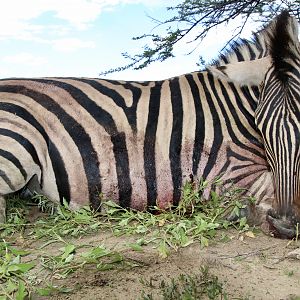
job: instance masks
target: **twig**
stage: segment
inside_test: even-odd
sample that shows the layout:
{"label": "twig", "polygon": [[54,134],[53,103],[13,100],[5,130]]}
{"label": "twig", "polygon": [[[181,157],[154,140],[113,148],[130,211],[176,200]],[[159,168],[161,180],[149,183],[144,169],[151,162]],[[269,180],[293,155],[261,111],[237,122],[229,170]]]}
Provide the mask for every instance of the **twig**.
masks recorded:
{"label": "twig", "polygon": [[226,259],[231,258],[244,257],[248,257],[257,255],[266,250],[272,249],[273,248],[279,245],[280,244],[274,244],[274,245],[263,248],[253,251],[239,254],[235,255],[226,255],[220,256],[220,258],[224,258]]}

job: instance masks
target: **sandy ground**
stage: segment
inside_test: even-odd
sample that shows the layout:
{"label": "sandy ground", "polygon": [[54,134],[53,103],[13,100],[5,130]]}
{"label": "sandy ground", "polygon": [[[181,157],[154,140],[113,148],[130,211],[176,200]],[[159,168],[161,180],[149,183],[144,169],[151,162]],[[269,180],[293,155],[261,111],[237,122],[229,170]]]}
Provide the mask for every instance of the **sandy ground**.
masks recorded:
{"label": "sandy ground", "polygon": [[[93,267],[81,269],[70,275],[66,279],[56,280],[55,284],[75,288],[72,294],[59,294],[46,298],[59,300],[66,299],[87,299],[141,299],[141,291],[157,295],[160,280],[168,281],[182,274],[199,274],[201,266],[208,266],[212,274],[216,275],[223,284],[229,299],[285,299],[300,299],[300,242],[290,242],[273,238],[260,233],[254,238],[244,236],[243,241],[235,230],[228,233],[232,240],[225,242],[215,242],[204,249],[195,243],[186,248],[174,251],[166,258],[159,257],[157,249],[150,246],[144,247],[142,252],[127,250],[122,254],[134,262],[139,266],[118,270],[100,271]],[[134,237],[115,237],[107,233],[100,233],[77,240],[78,244],[98,245],[103,244],[107,246],[122,249]],[[56,252],[58,247],[50,244],[45,250],[51,253]],[[140,281],[152,281],[153,287],[148,286]],[[34,299],[46,299],[44,298],[34,297]],[[154,299],[163,299],[156,296]],[[34,248],[35,244],[30,246]]]}

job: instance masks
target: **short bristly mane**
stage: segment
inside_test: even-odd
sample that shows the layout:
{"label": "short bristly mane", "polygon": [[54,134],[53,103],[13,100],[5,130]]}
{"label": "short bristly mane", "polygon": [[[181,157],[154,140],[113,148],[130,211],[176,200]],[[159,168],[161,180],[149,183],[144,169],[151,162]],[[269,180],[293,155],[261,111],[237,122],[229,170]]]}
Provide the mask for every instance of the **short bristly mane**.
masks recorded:
{"label": "short bristly mane", "polygon": [[212,61],[209,65],[221,66],[242,61],[249,61],[265,57],[269,54],[268,49],[269,33],[272,29],[272,23],[262,28],[259,32],[253,33],[253,37],[249,40],[245,39],[240,39],[229,44],[229,46],[220,54],[218,58]]}
{"label": "short bristly mane", "polygon": [[[232,82],[240,86],[259,86],[262,82],[268,69],[274,64],[274,60],[272,56],[273,54],[276,60],[283,65],[284,58],[282,57],[282,53],[287,54],[287,50],[291,51],[292,48],[296,48],[298,44],[288,40],[295,38],[289,38],[288,33],[292,32],[294,36],[297,32],[297,29],[291,20],[284,11],[280,16],[276,18],[256,33],[253,33],[252,39],[248,40],[242,39],[236,42],[233,42],[224,52],[220,54],[219,58],[206,66],[206,70],[216,78],[230,82]],[[289,45],[282,45],[282,41],[287,41]]]}
{"label": "short bristly mane", "polygon": [[240,86],[258,86],[264,78],[264,75],[269,67],[271,62],[269,53],[268,51],[269,31],[272,30],[271,23],[258,32],[253,34],[253,36],[251,40],[242,39],[238,41],[231,43],[229,47],[224,52],[220,54],[219,59],[215,60],[211,64],[206,66],[206,70],[216,78],[234,83]]}

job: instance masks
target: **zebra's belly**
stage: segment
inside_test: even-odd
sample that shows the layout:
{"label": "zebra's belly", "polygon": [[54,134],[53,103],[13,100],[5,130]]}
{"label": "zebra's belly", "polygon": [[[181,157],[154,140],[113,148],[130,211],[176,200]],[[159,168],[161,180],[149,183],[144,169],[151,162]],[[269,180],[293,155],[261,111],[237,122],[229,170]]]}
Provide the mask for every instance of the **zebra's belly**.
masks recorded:
{"label": "zebra's belly", "polygon": [[[156,148],[155,164],[153,165],[153,161],[145,161],[143,155],[142,151],[135,150],[135,159],[130,166],[130,181],[132,185],[130,207],[141,210],[145,209],[150,205],[156,205],[162,208],[170,207],[174,202],[174,195],[181,195],[182,189],[185,183],[192,181],[197,185],[203,180],[207,181],[207,187],[204,191],[203,196],[205,199],[209,199],[209,195],[212,188],[221,193],[230,186],[232,186],[244,189],[246,194],[256,197],[258,203],[267,199],[274,199],[274,194],[272,177],[265,159],[263,150],[253,144],[244,149],[234,144],[231,143],[222,145],[216,152],[214,149],[206,149],[202,152],[197,169],[197,173],[194,173],[193,158],[191,147],[183,145],[180,157],[180,162],[175,170],[172,160],[172,156],[166,156]],[[118,190],[117,185],[107,188],[107,197],[119,203],[119,195],[112,190]],[[155,196],[155,202],[149,202],[149,195]],[[216,178],[221,182],[215,189],[214,182]],[[146,169],[154,171],[151,175],[147,174]],[[181,176],[176,177],[174,173]]]}

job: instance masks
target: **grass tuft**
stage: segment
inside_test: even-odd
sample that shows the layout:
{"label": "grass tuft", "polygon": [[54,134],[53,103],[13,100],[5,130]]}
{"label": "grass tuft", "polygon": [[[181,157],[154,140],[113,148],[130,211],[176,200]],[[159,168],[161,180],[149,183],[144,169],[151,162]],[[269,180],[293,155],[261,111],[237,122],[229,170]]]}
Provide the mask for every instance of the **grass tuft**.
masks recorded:
{"label": "grass tuft", "polygon": [[[155,293],[161,299],[166,300],[185,299],[189,300],[208,299],[214,300],[218,299],[227,300],[227,295],[223,289],[223,285],[219,281],[217,277],[209,273],[209,269],[206,267],[202,267],[199,274],[190,275],[186,274],[181,274],[178,278],[173,278],[168,282],[164,280],[160,281],[158,289],[157,287]],[[151,300],[156,299],[153,292],[151,293],[147,293],[143,291],[140,297],[140,300]],[[155,288],[152,283],[147,285],[149,288],[153,289]]]}

